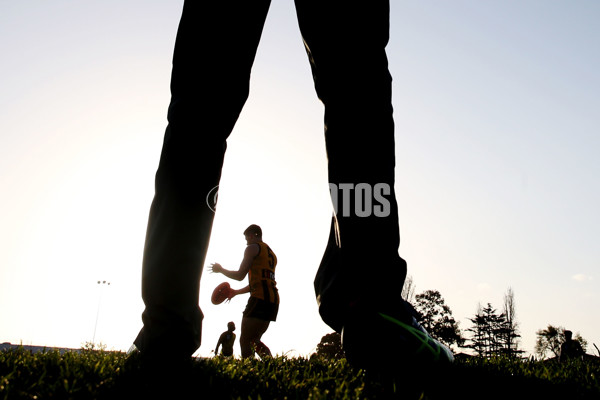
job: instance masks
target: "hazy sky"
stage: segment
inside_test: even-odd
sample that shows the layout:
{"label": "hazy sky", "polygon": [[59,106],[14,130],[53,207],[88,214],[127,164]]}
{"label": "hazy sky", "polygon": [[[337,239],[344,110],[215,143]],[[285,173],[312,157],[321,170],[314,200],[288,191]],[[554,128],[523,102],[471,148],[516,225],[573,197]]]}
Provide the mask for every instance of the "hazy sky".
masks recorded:
{"label": "hazy sky", "polygon": [[[600,3],[594,0],[391,1],[391,34],[388,53],[394,84],[398,196],[402,240],[399,253],[406,259],[418,293],[430,289],[439,290],[464,330],[479,304],[491,303],[499,310],[508,287],[514,291],[523,349],[533,352],[536,331],[552,323],[578,332],[591,343],[600,344],[600,327],[596,319],[600,305],[600,186],[600,132]],[[141,327],[141,259],[149,205],[166,121],[172,50],[183,1],[166,0],[36,0],[0,2],[0,342],[77,347],[94,338],[111,348],[127,350]],[[264,238],[278,256],[277,279],[282,300],[279,317],[263,338],[275,354],[310,354],[323,335],[331,331],[319,318],[311,285],[328,237],[330,214],[323,133],[323,107],[317,99],[291,0],[273,0],[253,71],[250,97],[229,141],[212,239],[206,263],[219,262],[229,269],[238,267],[246,245],[242,233],[251,222],[263,226]],[[246,295],[216,307],[208,301],[213,288],[227,278],[204,271],[199,302],[205,315],[201,355],[209,355],[229,320],[240,326]],[[108,280],[112,285],[97,285],[97,280]]]}

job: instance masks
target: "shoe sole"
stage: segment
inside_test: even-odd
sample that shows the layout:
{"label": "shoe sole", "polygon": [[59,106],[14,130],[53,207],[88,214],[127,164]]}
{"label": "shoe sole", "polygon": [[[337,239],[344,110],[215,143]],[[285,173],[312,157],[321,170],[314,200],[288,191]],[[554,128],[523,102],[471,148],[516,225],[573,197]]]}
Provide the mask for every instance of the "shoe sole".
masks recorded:
{"label": "shoe sole", "polygon": [[[342,345],[348,361],[356,367],[376,370],[413,368],[419,366],[430,366],[441,365],[453,362],[454,358],[449,348],[430,336],[420,325],[413,326],[386,314],[378,312],[363,314],[363,318],[359,318],[359,313],[354,314],[355,318],[342,329]],[[377,347],[381,345],[381,350]]]}
{"label": "shoe sole", "polygon": [[432,361],[437,362],[443,361],[448,362],[454,362],[454,357],[451,351],[445,346],[425,332],[412,326],[402,322],[395,318],[382,313],[377,313],[384,319],[400,327],[404,330],[421,344],[414,352],[415,355],[422,355],[426,354],[430,357]]}

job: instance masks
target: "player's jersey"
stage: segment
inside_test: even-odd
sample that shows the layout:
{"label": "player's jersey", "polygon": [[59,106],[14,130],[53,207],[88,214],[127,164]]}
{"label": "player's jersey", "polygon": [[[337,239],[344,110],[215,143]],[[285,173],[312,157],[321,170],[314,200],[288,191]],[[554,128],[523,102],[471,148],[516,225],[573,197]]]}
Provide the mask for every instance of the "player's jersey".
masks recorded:
{"label": "player's jersey", "polygon": [[275,279],[275,269],[277,262],[277,258],[268,245],[263,242],[258,243],[260,248],[259,253],[252,262],[248,275],[249,276],[250,294],[252,296],[272,303],[279,304],[279,297]]}

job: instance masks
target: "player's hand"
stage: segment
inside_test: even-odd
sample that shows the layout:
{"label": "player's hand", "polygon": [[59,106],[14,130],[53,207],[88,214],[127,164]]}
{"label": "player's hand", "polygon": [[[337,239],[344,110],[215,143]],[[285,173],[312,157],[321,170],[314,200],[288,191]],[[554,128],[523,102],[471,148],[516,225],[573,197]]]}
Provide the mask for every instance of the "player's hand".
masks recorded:
{"label": "player's hand", "polygon": [[209,271],[212,273],[222,273],[224,269],[219,263],[214,263],[209,266]]}

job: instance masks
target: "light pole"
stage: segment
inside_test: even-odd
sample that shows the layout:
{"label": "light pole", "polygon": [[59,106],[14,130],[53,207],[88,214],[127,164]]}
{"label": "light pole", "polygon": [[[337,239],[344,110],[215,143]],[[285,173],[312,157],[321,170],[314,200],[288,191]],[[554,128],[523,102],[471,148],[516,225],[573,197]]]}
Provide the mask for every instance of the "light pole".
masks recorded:
{"label": "light pole", "polygon": [[102,288],[105,286],[110,286],[110,282],[109,282],[105,280],[102,281],[98,280],[97,283],[100,287],[99,301],[98,302],[97,312],[95,324],[93,337],[92,341],[92,345],[95,345],[95,338],[98,321],[101,303],[102,293]]}

